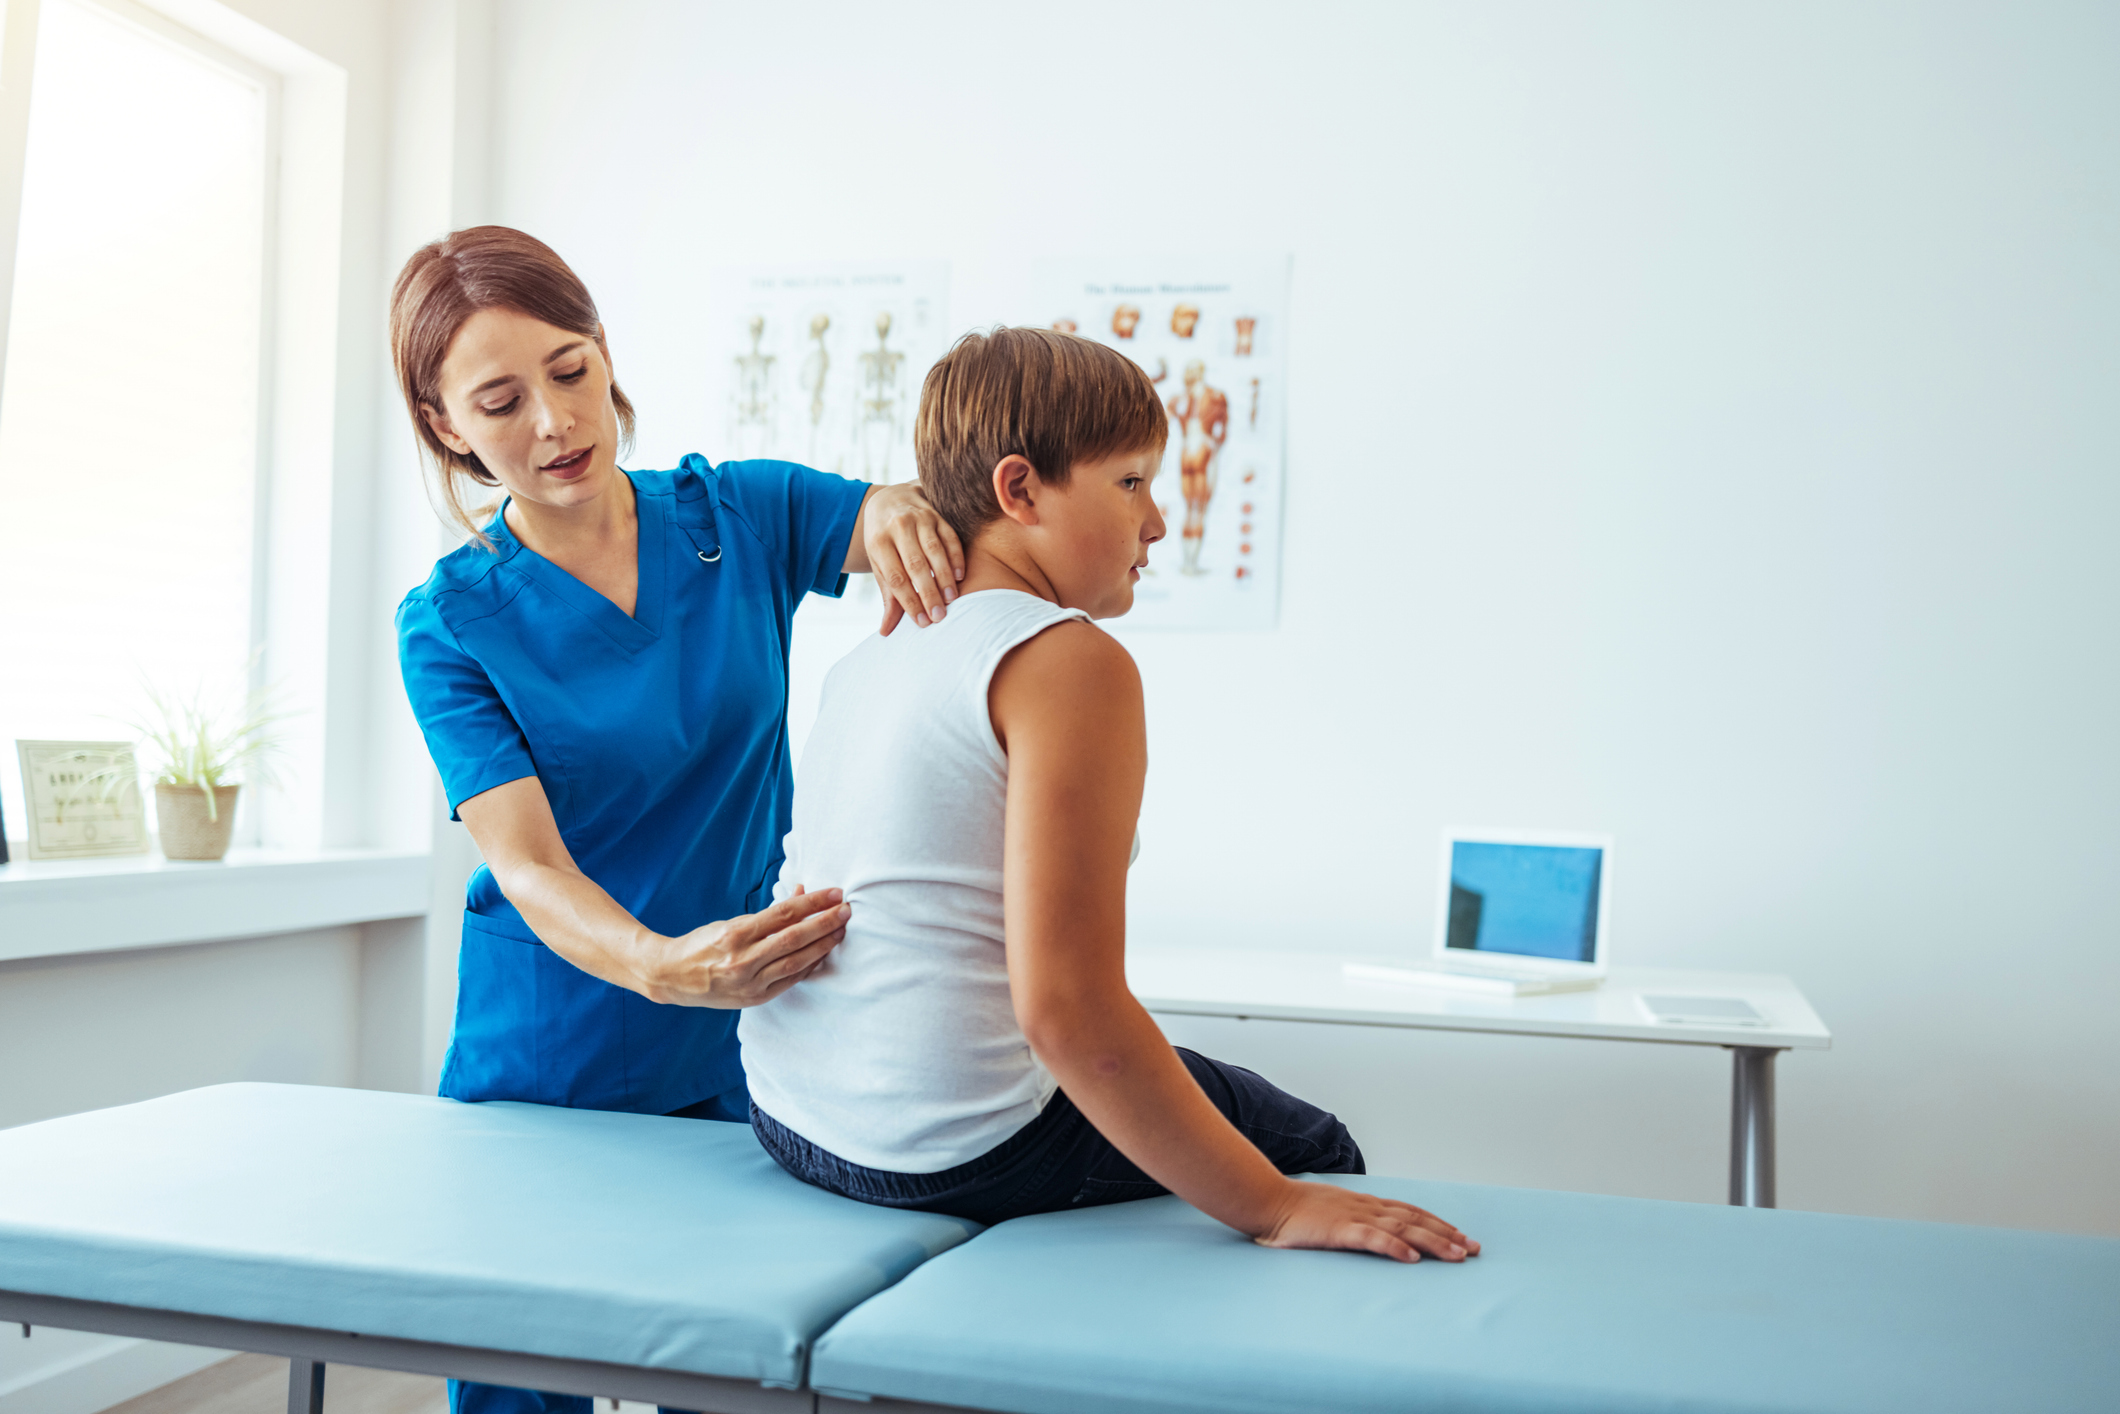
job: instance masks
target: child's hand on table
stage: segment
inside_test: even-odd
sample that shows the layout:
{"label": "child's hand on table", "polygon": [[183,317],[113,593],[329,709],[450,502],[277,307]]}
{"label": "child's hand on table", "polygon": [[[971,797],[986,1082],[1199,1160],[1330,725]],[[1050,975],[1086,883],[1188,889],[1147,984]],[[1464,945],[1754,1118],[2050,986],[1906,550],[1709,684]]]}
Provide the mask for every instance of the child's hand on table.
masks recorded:
{"label": "child's hand on table", "polygon": [[1254,1241],[1269,1247],[1366,1251],[1404,1262],[1418,1262],[1423,1254],[1454,1263],[1479,1254],[1481,1245],[1435,1215],[1415,1206],[1333,1186],[1289,1179],[1288,1194],[1275,1223]]}

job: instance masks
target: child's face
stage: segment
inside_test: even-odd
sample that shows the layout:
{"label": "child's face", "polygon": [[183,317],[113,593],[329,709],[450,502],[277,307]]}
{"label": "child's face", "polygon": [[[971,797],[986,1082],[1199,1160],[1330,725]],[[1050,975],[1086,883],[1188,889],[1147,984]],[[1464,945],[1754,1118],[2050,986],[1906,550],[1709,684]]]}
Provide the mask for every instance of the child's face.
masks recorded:
{"label": "child's face", "polygon": [[1166,535],[1166,526],[1152,496],[1152,482],[1162,461],[1158,451],[1145,450],[1074,464],[1066,487],[1043,486],[1037,502],[1042,553],[1037,557],[1066,607],[1082,608],[1097,619],[1121,616],[1131,609],[1140,569],[1148,564],[1148,546]]}

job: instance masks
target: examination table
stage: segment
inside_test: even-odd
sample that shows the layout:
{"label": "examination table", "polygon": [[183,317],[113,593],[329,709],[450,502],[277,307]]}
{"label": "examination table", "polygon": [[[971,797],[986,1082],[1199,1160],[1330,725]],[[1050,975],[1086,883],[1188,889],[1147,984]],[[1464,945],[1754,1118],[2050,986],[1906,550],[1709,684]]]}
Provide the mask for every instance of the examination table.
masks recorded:
{"label": "examination table", "polygon": [[330,1361],[721,1411],[901,1412],[923,1406],[1028,1414],[1446,1410],[1480,1414],[1610,1411],[2120,1411],[2120,1241],[1369,1177],[1343,1181],[1435,1208],[1482,1239],[1487,1255],[1461,1265],[1260,1249],[1171,1198],[1022,1219],[985,1231],[955,1219],[865,1207],[807,1187],[779,1172],[742,1125],[306,1087],[244,1083],[0,1131],[0,1319],[289,1356],[291,1411],[320,1410]]}

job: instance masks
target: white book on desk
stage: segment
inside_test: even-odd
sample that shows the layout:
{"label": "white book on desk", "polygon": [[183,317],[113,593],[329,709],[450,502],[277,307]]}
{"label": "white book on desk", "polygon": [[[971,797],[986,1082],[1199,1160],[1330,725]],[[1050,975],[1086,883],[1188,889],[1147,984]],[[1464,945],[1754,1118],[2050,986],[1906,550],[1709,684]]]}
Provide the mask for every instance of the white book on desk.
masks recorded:
{"label": "white book on desk", "polygon": [[1349,962],[1343,964],[1343,974],[1353,980],[1508,998],[1585,990],[1601,985],[1602,976],[1512,976],[1483,971],[1448,970],[1434,967],[1405,967]]}

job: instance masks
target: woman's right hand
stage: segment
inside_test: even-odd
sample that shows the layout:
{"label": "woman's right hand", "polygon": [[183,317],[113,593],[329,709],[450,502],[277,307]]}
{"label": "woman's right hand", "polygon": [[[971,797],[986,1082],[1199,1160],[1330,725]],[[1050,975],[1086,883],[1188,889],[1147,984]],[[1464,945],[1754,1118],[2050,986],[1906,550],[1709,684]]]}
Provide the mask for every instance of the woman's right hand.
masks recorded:
{"label": "woman's right hand", "polygon": [[678,937],[660,940],[660,954],[643,964],[642,994],[657,1003],[731,1009],[753,1006],[768,1001],[810,974],[843,939],[850,910],[838,888],[811,893],[799,888],[793,895],[758,913],[708,924]]}
{"label": "woman's right hand", "polygon": [[760,913],[712,923],[672,939],[648,929],[580,870],[561,838],[540,779],[527,775],[459,803],[459,812],[506,899],[513,903],[540,941],[583,972],[661,1003],[737,1009],[767,1001],[806,975],[842,940],[849,912],[838,889],[796,893]]}

